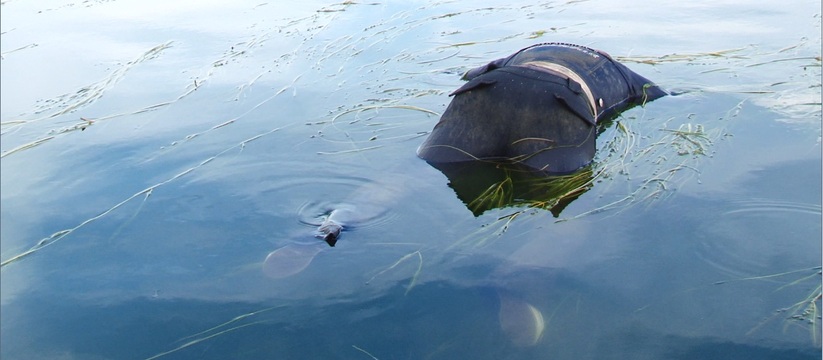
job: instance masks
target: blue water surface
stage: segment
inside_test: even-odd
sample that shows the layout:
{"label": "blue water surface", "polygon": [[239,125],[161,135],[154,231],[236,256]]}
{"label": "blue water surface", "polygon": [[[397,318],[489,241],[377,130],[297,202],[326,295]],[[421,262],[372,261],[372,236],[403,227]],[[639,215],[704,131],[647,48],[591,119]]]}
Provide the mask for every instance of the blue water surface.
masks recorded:
{"label": "blue water surface", "polygon": [[[732,1],[628,3],[616,1],[484,1],[264,2],[11,0],[2,2],[0,214],[0,356],[4,359],[331,359],[819,359],[821,346],[821,45],[819,1],[800,1],[790,4]],[[505,175],[486,168],[464,179],[451,178],[416,157],[415,150],[440,117],[465,71],[537,42],[572,42],[600,49],[676,94],[630,110],[603,127],[594,164],[578,174],[585,184],[574,191],[551,179],[529,179],[508,187]],[[355,209],[334,249],[313,234],[332,209]],[[287,276],[266,264],[267,256],[279,249],[298,249],[312,261]],[[500,197],[480,198],[486,189],[500,189]]]}

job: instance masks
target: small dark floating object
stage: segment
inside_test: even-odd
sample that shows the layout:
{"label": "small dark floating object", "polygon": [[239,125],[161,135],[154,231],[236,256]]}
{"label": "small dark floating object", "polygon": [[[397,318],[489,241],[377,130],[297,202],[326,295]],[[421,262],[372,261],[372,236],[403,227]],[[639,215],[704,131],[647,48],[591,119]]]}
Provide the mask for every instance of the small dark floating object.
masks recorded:
{"label": "small dark floating object", "polygon": [[317,228],[316,236],[323,239],[330,247],[334,247],[339,237],[342,230],[343,230],[343,226],[328,218]]}

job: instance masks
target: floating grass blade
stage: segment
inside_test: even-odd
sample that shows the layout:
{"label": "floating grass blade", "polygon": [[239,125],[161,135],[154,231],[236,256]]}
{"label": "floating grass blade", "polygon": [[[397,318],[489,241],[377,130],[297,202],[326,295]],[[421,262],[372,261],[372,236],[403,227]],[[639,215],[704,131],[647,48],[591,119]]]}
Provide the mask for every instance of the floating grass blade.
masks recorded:
{"label": "floating grass blade", "polygon": [[407,287],[405,294],[408,294],[409,292],[416,284],[418,277],[422,271],[423,263],[422,251],[418,250],[411,253],[405,255],[399,259],[393,264],[387,268],[379,272],[370,278],[366,283],[367,285],[372,281],[379,276],[396,267],[400,264],[416,255],[418,258],[418,264],[417,268],[410,281]]}

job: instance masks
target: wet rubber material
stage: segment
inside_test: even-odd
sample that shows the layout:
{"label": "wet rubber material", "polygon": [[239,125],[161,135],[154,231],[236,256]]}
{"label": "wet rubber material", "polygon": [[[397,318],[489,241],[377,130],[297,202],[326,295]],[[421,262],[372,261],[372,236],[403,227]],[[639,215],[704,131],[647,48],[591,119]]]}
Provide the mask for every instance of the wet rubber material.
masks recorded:
{"label": "wet rubber material", "polygon": [[634,106],[644,104],[667,94],[664,90],[614,60],[607,53],[577,45],[558,43],[532,45],[508,57],[496,60],[467,72],[464,77],[468,82],[452,93],[453,99],[425,142],[418,148],[418,156],[433,164],[478,161],[496,162],[522,165],[531,170],[553,174],[570,173],[590,163],[595,153],[596,124],[615,117],[621,112]]}

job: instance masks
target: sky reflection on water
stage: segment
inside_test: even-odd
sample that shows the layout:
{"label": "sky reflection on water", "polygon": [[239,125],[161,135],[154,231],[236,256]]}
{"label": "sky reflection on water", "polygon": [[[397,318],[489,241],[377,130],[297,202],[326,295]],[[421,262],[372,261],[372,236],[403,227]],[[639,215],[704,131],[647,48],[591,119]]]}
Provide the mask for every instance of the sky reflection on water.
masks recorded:
{"label": "sky reflection on water", "polygon": [[[348,4],[313,1],[287,6],[278,3],[222,2],[45,1],[33,3],[10,0],[2,3],[2,181],[1,247],[2,358],[230,358],[235,357],[340,358],[535,358],[820,358],[820,314],[793,318],[813,303],[819,310],[821,234],[820,95],[820,4],[807,0],[791,6],[745,2],[622,4],[610,1],[495,3],[422,1]],[[595,173],[605,175],[557,214],[524,206],[471,211],[443,173],[415,157],[414,151],[444,109],[463,71],[540,41],[568,41],[602,49],[664,87],[682,93],[627,112],[599,136]],[[314,243],[312,218],[336,203],[378,207],[377,215],[346,230],[335,248],[317,253],[305,270],[280,280],[266,277],[261,267],[268,253],[284,246]],[[546,328],[533,346],[516,346],[500,327],[501,310],[521,302],[541,313]]]}

